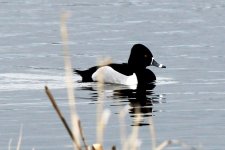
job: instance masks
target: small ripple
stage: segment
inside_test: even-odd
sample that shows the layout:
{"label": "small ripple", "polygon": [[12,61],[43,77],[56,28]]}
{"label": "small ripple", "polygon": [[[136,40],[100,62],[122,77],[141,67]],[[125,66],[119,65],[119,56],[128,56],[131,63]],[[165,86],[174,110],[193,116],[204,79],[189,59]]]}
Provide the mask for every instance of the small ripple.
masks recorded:
{"label": "small ripple", "polygon": [[193,34],[194,31],[190,32],[190,31],[179,30],[176,30],[172,31],[166,31],[152,32],[155,34],[159,34],[157,35],[164,34],[172,35],[175,34]]}
{"label": "small ripple", "polygon": [[4,73],[0,74],[0,85],[1,83],[0,90],[3,91],[8,91],[27,90],[32,90],[43,89],[46,84],[52,88],[54,89],[58,89],[65,88],[64,80],[63,76],[49,75],[34,74],[18,73]]}
{"label": "small ripple", "polygon": [[175,79],[162,77],[157,77],[157,81],[156,84],[159,85],[163,85],[172,84],[176,84],[180,82],[173,80]]}
{"label": "small ripple", "polygon": [[198,92],[198,94],[202,94],[203,95],[207,94],[214,95],[225,95],[225,92]]}
{"label": "small ripple", "polygon": [[201,48],[208,47],[212,47],[214,46],[204,45],[197,45],[192,44],[188,45],[174,45],[162,46],[160,47],[173,48],[181,48],[185,47],[194,48]]}
{"label": "small ripple", "polygon": [[219,70],[216,70],[212,71],[207,71],[210,73],[224,73],[225,71]]}
{"label": "small ripple", "polygon": [[24,32],[22,33],[10,33],[4,34],[0,34],[0,38],[7,38],[11,37],[24,36],[29,36],[33,33],[29,32]]}

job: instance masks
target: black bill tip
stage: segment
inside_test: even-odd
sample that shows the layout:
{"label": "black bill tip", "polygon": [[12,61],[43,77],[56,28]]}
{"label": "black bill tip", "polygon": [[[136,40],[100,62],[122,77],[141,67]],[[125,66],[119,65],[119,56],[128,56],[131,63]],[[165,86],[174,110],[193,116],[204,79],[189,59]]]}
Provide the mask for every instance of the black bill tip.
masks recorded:
{"label": "black bill tip", "polygon": [[166,68],[166,66],[162,64],[161,65],[160,63],[159,68]]}

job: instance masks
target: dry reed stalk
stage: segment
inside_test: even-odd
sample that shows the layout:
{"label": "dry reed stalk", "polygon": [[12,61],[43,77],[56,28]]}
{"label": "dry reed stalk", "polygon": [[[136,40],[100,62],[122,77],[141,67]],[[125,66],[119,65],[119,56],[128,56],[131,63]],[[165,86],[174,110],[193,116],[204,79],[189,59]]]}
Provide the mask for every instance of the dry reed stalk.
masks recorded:
{"label": "dry reed stalk", "polygon": [[[124,142],[123,146],[123,150],[136,150],[137,148],[140,144],[140,140],[138,138],[139,130],[140,126],[137,124],[133,126],[132,131],[128,138],[127,138],[126,142]],[[142,118],[140,113],[138,112],[140,112],[138,109],[136,116],[136,121],[137,123],[140,122]]]}
{"label": "dry reed stalk", "polygon": [[126,143],[125,145],[126,141],[126,132],[125,123],[124,119],[125,117],[128,113],[128,108],[129,106],[128,105],[126,106],[122,109],[121,110],[119,114],[120,128],[120,134],[121,142],[122,150],[126,150],[126,145],[125,147]]}
{"label": "dry reed stalk", "polygon": [[162,142],[159,146],[158,146],[153,150],[162,150],[169,145],[171,145],[173,143],[169,140],[167,141]]}
{"label": "dry reed stalk", "polygon": [[116,146],[114,144],[112,147],[112,150],[116,150]]}
{"label": "dry reed stalk", "polygon": [[23,125],[21,125],[19,138],[18,141],[17,145],[16,150],[20,150],[22,141],[23,131]]}
{"label": "dry reed stalk", "polygon": [[10,138],[8,145],[8,150],[11,150],[11,145],[13,140],[11,139]]}
{"label": "dry reed stalk", "polygon": [[77,146],[79,150],[80,148],[80,138],[78,120],[79,120],[78,116],[76,112],[74,92],[74,86],[73,77],[73,72],[72,67],[71,60],[69,52],[68,43],[68,34],[67,27],[66,23],[69,16],[69,13],[63,13],[61,16],[61,23],[60,28],[63,45],[64,62],[65,66],[65,81],[67,89],[68,101],[69,101],[70,113],[72,125],[72,130],[73,134],[77,140]]}
{"label": "dry reed stalk", "polygon": [[103,148],[101,144],[93,144],[91,148],[93,150],[103,150]]}
{"label": "dry reed stalk", "polygon": [[153,114],[150,118],[149,116],[149,126],[151,138],[152,144],[152,150],[155,150],[157,145],[156,138],[156,134],[154,125],[153,120]]}
{"label": "dry reed stalk", "polygon": [[[138,138],[139,130],[140,126],[137,124],[138,125],[134,125],[132,131],[132,132],[129,138],[129,150],[136,150],[139,145],[139,141],[140,141]],[[142,118],[140,112],[139,114],[140,110],[138,110],[136,120],[137,118],[136,122],[138,123],[140,122]]]}
{"label": "dry reed stalk", "polygon": [[161,150],[168,146],[172,144],[172,141],[171,140],[167,140],[163,142],[154,150]]}
{"label": "dry reed stalk", "polygon": [[179,145],[185,149],[188,150],[198,150],[196,148],[192,147],[181,141],[177,140],[167,140],[163,142],[157,147],[156,148],[155,150],[162,150],[167,147],[171,145]]}
{"label": "dry reed stalk", "polygon": [[103,91],[104,87],[103,73],[102,73],[97,76],[98,80],[97,78],[98,81],[97,86],[98,92],[97,105],[96,120],[96,141],[97,139],[96,143],[98,143],[102,144],[102,134],[99,132],[101,132],[100,123],[101,117],[100,115],[103,110],[103,100],[104,95]]}
{"label": "dry reed stalk", "polygon": [[59,108],[51,92],[47,86],[45,86],[45,91],[47,95],[53,106],[53,107],[56,111],[59,117],[67,131],[71,138],[73,142],[74,142],[77,149],[80,149],[79,144],[78,146],[77,141],[72,132],[71,129],[70,129],[68,124],[64,118],[64,117]]}
{"label": "dry reed stalk", "polygon": [[149,124],[150,124],[149,126],[150,132],[152,143],[152,150],[162,150],[171,145],[179,145],[185,149],[190,150],[196,150],[196,148],[190,146],[185,143],[178,140],[167,140],[163,142],[159,145],[157,146],[156,138],[156,134],[153,120],[153,116],[149,118]]}
{"label": "dry reed stalk", "polygon": [[97,128],[98,128],[99,141],[102,145],[103,144],[104,138],[104,131],[105,127],[108,122],[111,112],[109,109],[105,109],[102,114],[100,118],[100,120],[99,124]]}
{"label": "dry reed stalk", "polygon": [[83,142],[86,150],[88,150],[88,144],[87,146],[86,142],[82,128],[80,119],[78,122],[78,123],[81,136]]}
{"label": "dry reed stalk", "polygon": [[[104,73],[102,70],[102,72],[98,74],[97,79],[98,83],[97,81],[98,97],[97,109],[96,120],[96,128],[97,126],[96,133],[96,141],[97,139],[96,143],[102,144],[103,142],[103,130],[104,132],[103,128],[104,126],[101,118],[104,116],[99,113],[103,112],[104,104],[103,105],[104,95]],[[111,59],[107,58],[105,59],[100,60],[102,61],[98,61],[98,66],[103,66],[108,64],[111,63]]]}

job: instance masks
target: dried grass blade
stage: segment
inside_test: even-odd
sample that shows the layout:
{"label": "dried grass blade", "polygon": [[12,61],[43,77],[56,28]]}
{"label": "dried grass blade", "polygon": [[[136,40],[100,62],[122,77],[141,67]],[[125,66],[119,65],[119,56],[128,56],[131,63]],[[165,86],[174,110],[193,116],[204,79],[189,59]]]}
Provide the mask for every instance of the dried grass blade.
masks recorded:
{"label": "dried grass blade", "polygon": [[53,107],[57,113],[59,117],[67,131],[72,140],[76,146],[77,149],[80,149],[79,144],[78,146],[77,141],[74,136],[71,130],[68,125],[68,124],[64,118],[54,98],[51,92],[47,86],[45,86],[45,91],[47,95],[53,106]]}
{"label": "dried grass blade", "polygon": [[10,139],[8,145],[8,150],[11,150],[12,139]]}
{"label": "dried grass blade", "polygon": [[76,112],[74,90],[73,73],[71,60],[69,52],[68,43],[68,36],[67,25],[66,25],[68,17],[69,17],[69,13],[63,13],[61,17],[61,23],[60,28],[62,40],[63,46],[64,61],[65,71],[65,83],[66,83],[68,99],[69,103],[70,113],[72,125],[72,131],[77,140],[77,144],[80,149],[80,137],[78,121],[78,116]]}
{"label": "dried grass blade", "polygon": [[157,145],[156,138],[156,134],[154,124],[152,116],[153,117],[152,115],[149,119],[149,123],[150,125],[149,126],[151,138],[152,144],[152,150],[155,150]]}
{"label": "dried grass blade", "polygon": [[83,132],[81,124],[81,121],[79,119],[78,123],[81,136],[83,142],[86,150],[88,150],[88,144],[87,146],[86,142]]}
{"label": "dried grass blade", "polygon": [[23,125],[21,125],[20,132],[20,134],[17,145],[16,150],[20,150],[22,141],[23,131]]}

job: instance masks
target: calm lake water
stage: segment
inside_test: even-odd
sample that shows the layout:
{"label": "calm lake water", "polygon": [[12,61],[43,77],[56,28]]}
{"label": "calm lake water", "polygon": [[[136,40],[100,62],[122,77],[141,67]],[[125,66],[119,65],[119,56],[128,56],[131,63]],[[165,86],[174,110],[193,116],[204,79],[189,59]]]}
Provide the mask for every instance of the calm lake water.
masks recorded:
{"label": "calm lake water", "polygon": [[[22,150],[28,150],[34,149],[41,150],[72,150],[72,143],[62,124],[57,116],[44,92],[44,86],[48,85],[52,91],[59,105],[67,120],[70,119],[64,79],[64,67],[60,30],[60,15],[65,11],[69,11],[70,15],[68,20],[69,40],[69,47],[74,68],[85,69],[95,64],[100,57],[111,57],[113,61],[119,63],[127,61],[132,45],[136,43],[142,43],[149,47],[157,61],[166,65],[166,69],[150,67],[155,73],[158,78],[155,89],[149,90],[147,96],[150,104],[146,104],[142,109],[142,117],[139,136],[142,150],[151,149],[151,140],[148,122],[152,112],[156,131],[158,143],[171,139],[178,139],[192,146],[208,150],[223,150],[225,146],[225,51],[225,0],[200,0],[196,1],[188,0],[161,0],[157,1],[141,0],[90,0],[67,1],[59,0],[52,1],[36,0],[0,0],[0,123],[0,150],[7,149],[11,140],[11,147],[15,148],[18,140],[20,127],[23,126]],[[132,99],[132,91],[123,86],[105,85],[104,108],[111,110],[111,115],[105,131],[104,147],[109,149],[114,144],[120,149],[120,130],[118,114],[126,105],[129,112],[125,118],[127,134],[131,132],[136,118],[133,112],[134,105],[130,99]],[[91,144],[96,142],[96,123],[97,87],[95,83],[77,83],[81,78],[74,74],[75,90],[77,105],[77,110],[83,126],[87,142]],[[167,149],[182,149],[178,146],[173,146]]]}

